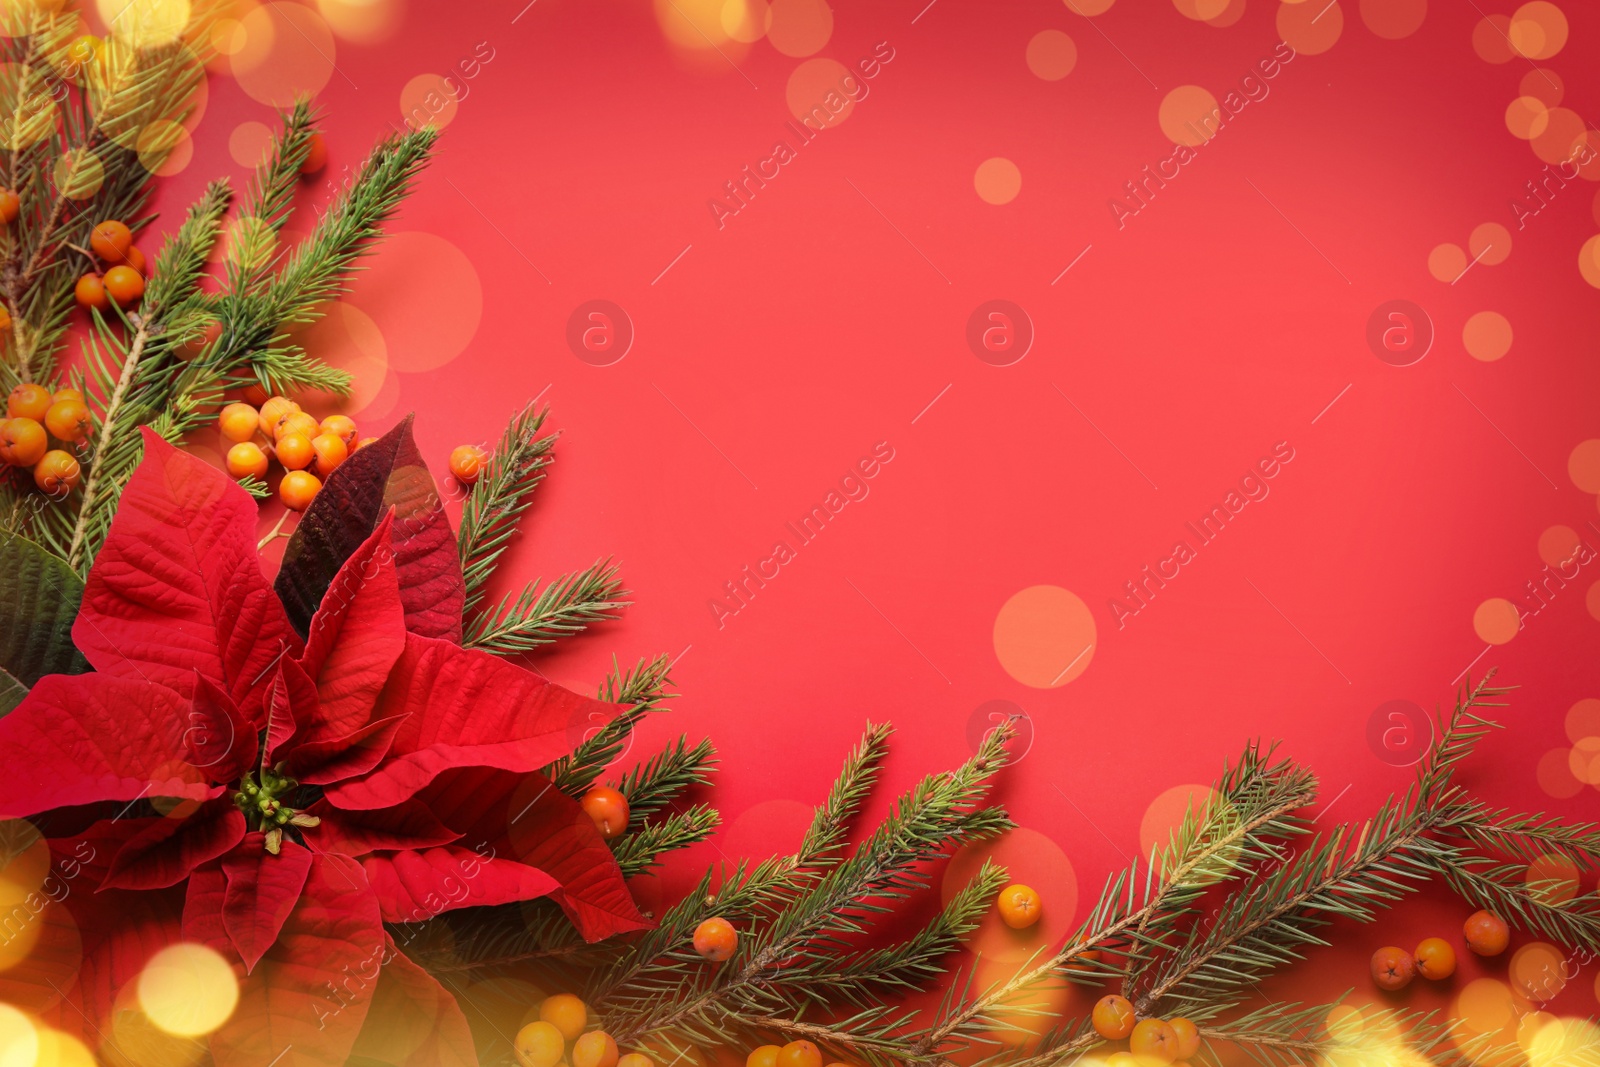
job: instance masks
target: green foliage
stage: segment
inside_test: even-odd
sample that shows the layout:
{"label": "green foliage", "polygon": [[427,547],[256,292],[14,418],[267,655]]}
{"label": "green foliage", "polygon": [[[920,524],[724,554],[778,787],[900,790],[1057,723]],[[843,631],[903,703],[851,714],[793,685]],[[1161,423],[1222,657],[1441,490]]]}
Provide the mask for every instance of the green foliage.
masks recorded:
{"label": "green foliage", "polygon": [[63,560],[30,541],[12,534],[0,533],[0,670],[5,673],[7,685],[0,685],[0,693],[15,691],[15,686],[30,687],[43,675],[56,673],[75,674],[89,670],[86,662],[71,641],[71,630],[82,597],[83,583]]}
{"label": "green foliage", "polygon": [[464,502],[457,540],[467,587],[466,612],[472,615],[484,595],[483,589],[510,540],[553,458],[553,447],[559,435],[541,433],[549,409],[537,407],[535,401],[524,406],[511,420],[480,472],[479,479]]}

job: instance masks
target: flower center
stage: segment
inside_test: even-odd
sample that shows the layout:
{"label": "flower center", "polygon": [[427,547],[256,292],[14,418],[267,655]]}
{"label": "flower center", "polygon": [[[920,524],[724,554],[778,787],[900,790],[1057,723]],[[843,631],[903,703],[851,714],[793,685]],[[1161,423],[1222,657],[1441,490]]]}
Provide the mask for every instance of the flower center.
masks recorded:
{"label": "flower center", "polygon": [[285,827],[290,826],[305,828],[320,825],[320,820],[288,805],[284,799],[300,787],[297,781],[272,769],[263,768],[258,772],[246,773],[233,797],[234,802],[244,815],[250,829],[266,831],[265,847],[269,853],[277,854],[280,849]]}

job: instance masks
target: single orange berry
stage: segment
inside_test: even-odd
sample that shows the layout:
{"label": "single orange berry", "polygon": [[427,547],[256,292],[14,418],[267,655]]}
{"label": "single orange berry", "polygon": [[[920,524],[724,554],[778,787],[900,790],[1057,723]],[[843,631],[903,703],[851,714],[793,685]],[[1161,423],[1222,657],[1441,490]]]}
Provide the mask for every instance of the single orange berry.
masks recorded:
{"label": "single orange berry", "polygon": [[82,400],[67,399],[53,401],[45,415],[45,424],[50,433],[59,440],[70,443],[76,443],[83,440],[88,436],[91,426],[91,417],[86,405]]}
{"label": "single orange berry", "polygon": [[9,312],[3,305],[0,305],[0,332],[5,332],[10,331],[13,325],[13,321]]}
{"label": "single orange berry", "polygon": [[619,1057],[617,1045],[612,1036],[602,1030],[594,1030],[583,1034],[577,1038],[572,1050],[571,1059],[571,1067],[616,1067]]}
{"label": "single orange berry", "polygon": [[807,1040],[802,1039],[790,1042],[782,1047],[777,1056],[777,1067],[822,1067],[822,1057],[817,1045]]}
{"label": "single orange berry", "polygon": [[1509,945],[1509,928],[1503,919],[1486,910],[1481,910],[1468,917],[1463,928],[1464,937],[1468,947],[1476,954],[1482,956],[1495,956],[1504,952]]}
{"label": "single orange berry", "polygon": [[291,470],[284,475],[279,486],[279,499],[289,510],[304,511],[310,504],[323,485],[321,481],[305,470]]}
{"label": "single orange berry", "polygon": [[311,439],[311,446],[315,455],[315,470],[321,478],[325,479],[348,457],[348,449],[344,441],[335,434],[321,433]]}
{"label": "single orange berry", "polygon": [[90,246],[93,251],[102,261],[112,264],[124,263],[125,254],[132,244],[133,238],[131,230],[119,220],[107,220],[96,225],[90,232]]}
{"label": "single orange berry", "polygon": [[1136,1019],[1132,1004],[1126,998],[1116,994],[1103,996],[1095,1005],[1091,1016],[1093,1027],[1100,1036],[1109,1040],[1118,1040],[1128,1037],[1134,1027]]}
{"label": "single orange berry", "polygon": [[282,396],[271,396],[260,405],[260,431],[270,439],[274,438],[277,423],[286,414],[300,411],[299,404]]}
{"label": "single orange berry", "polygon": [[[253,382],[243,390],[243,397],[244,401],[259,409],[271,397],[259,383]],[[215,324],[218,333],[220,336],[220,324]]]}
{"label": "single orange berry", "polygon": [[757,1047],[748,1054],[746,1060],[746,1067],[777,1067],[777,1058],[780,1051],[780,1046],[770,1044]]}
{"label": "single orange berry", "polygon": [[295,471],[302,470],[310,465],[315,458],[315,453],[311,439],[300,433],[291,433],[278,438],[275,447],[276,457],[286,470]]}
{"label": "single orange berry", "polygon": [[11,417],[0,424],[0,462],[23,467],[32,467],[41,460],[48,449],[48,439],[44,427],[36,420],[24,417]]}
{"label": "single orange berry", "polygon": [[657,1067],[650,1057],[640,1053],[629,1053],[621,1056],[617,1063],[617,1067]]}
{"label": "single orange berry", "polygon": [[319,425],[322,433],[335,435],[341,439],[349,450],[354,450],[357,439],[357,430],[355,422],[346,415],[336,414],[324,418]]}
{"label": "single orange berry", "polygon": [[695,930],[692,941],[695,951],[708,961],[720,963],[730,958],[736,950],[738,939],[737,931],[725,918],[713,917],[702,921]]}
{"label": "single orange berry", "polygon": [[1432,937],[1421,941],[1413,954],[1417,970],[1424,978],[1437,981],[1450,977],[1456,968],[1456,955],[1452,946],[1444,938]]}
{"label": "single orange berry", "polygon": [[299,435],[311,439],[320,433],[320,425],[314,417],[300,410],[296,410],[281,417],[275,425],[273,435],[275,439],[280,440],[289,435]]}
{"label": "single orange berry", "polygon": [[574,1040],[583,1033],[588,1021],[587,1007],[583,1001],[575,995],[562,993],[550,996],[541,1003],[539,1010],[540,1019],[553,1025],[565,1040]]}
{"label": "single orange berry", "polygon": [[325,142],[321,134],[313,132],[308,139],[307,154],[299,169],[299,173],[303,175],[312,175],[318,173],[325,167],[327,160],[327,150]]}
{"label": "single orange berry", "polygon": [[1373,980],[1382,989],[1392,991],[1401,989],[1410,983],[1415,973],[1415,962],[1411,955],[1398,947],[1386,946],[1377,950],[1371,958],[1370,967]]}
{"label": "single orange berry", "polygon": [[449,467],[453,475],[465,485],[473,485],[480,475],[486,456],[484,450],[474,445],[462,445],[452,451],[449,458]]}
{"label": "single orange berry", "polygon": [[560,1032],[548,1022],[535,1021],[521,1028],[514,1039],[514,1050],[519,1067],[555,1067],[561,1060],[564,1049],[564,1040]]}
{"label": "single orange berry", "polygon": [[223,437],[230,441],[241,442],[250,440],[257,433],[259,422],[259,412],[249,404],[236,402],[226,405],[219,415],[218,421],[219,429]]}
{"label": "single orange berry", "polygon": [[110,303],[105,286],[100,276],[90,273],[79,277],[74,288],[74,294],[77,304],[86,310],[95,309],[103,311],[109,309]]}
{"label": "single orange berry", "polygon": [[1186,1017],[1176,1017],[1167,1021],[1176,1036],[1177,1044],[1176,1057],[1178,1061],[1186,1061],[1198,1053],[1201,1040],[1197,1025]]}
{"label": "single orange berry", "polygon": [[111,266],[104,274],[103,283],[105,289],[119,306],[126,308],[137,302],[143,295],[145,288],[145,281],[141,274],[128,265]]}
{"label": "single orange berry", "polygon": [[53,497],[64,497],[79,484],[81,471],[79,463],[70,453],[60,450],[50,450],[44,455],[33,468],[34,482],[40,490]]}
{"label": "single orange berry", "polygon": [[149,274],[145,257],[141,250],[136,246],[130,246],[124,254],[124,264],[137,272],[140,276],[148,279]]}
{"label": "single orange berry", "polygon": [[10,189],[0,189],[0,223],[8,224],[16,219],[20,211],[20,199],[17,193]]}
{"label": "single orange berry", "polygon": [[7,399],[7,416],[12,417],[21,417],[31,419],[37,422],[43,420],[52,403],[52,394],[49,389],[36,383],[21,383],[12,390]]}
{"label": "single orange berry", "polygon": [[581,807],[591,818],[603,838],[609,841],[619,836],[626,831],[630,816],[630,808],[626,797],[616,789],[596,784],[589,789],[581,799]]}
{"label": "single orange berry", "polygon": [[360,439],[355,445],[353,450],[359,450],[377,441],[378,437],[368,436]]}
{"label": "single orange berry", "polygon": [[1129,1051],[1135,1056],[1155,1063],[1170,1064],[1176,1057],[1178,1038],[1172,1027],[1166,1022],[1157,1018],[1144,1018],[1135,1024],[1129,1036]]}
{"label": "single orange berry", "polygon": [[1012,929],[1022,929],[1030,927],[1037,923],[1042,914],[1042,906],[1038,893],[1029,886],[1021,884],[1013,884],[1002,889],[997,898],[997,906],[1002,919]]}
{"label": "single orange berry", "polygon": [[69,387],[66,387],[55,390],[52,396],[52,401],[58,401],[70,399],[82,401],[86,399],[84,393],[80,389]]}
{"label": "single orange berry", "polygon": [[233,477],[240,479],[250,476],[260,478],[266,475],[268,467],[268,460],[266,454],[257,444],[248,441],[234,444],[229,450],[226,456],[226,468]]}

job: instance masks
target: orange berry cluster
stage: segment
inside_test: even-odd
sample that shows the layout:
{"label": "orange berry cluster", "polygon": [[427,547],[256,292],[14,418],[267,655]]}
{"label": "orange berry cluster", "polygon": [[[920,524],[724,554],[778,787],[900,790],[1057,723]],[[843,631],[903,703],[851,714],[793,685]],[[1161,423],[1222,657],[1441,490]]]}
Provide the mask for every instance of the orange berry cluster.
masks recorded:
{"label": "orange berry cluster", "polygon": [[[1387,991],[1395,991],[1406,987],[1417,973],[1427,979],[1437,981],[1450,977],[1456,969],[1456,951],[1448,941],[1439,937],[1431,937],[1422,941],[1412,954],[1394,946],[1385,946],[1375,951],[1370,962],[1371,975],[1376,985]],[[1467,948],[1477,955],[1488,957],[1500,955],[1509,945],[1509,928],[1505,921],[1488,911],[1481,910],[1472,914],[1463,925],[1463,939]]]}
{"label": "orange berry cluster", "polygon": [[650,1057],[637,1052],[621,1055],[614,1038],[602,1029],[589,1030],[588,1006],[577,996],[563,993],[548,997],[539,1005],[539,1019],[521,1027],[514,1040],[514,1051],[517,1063],[524,1067],[655,1067]]}
{"label": "orange berry cluster", "polygon": [[74,388],[64,388],[53,391],[38,383],[23,383],[15,387],[7,398],[5,419],[0,419],[0,465],[30,469],[37,489],[54,498],[64,497],[79,484],[81,465],[71,452],[61,448],[51,449],[48,444],[51,438],[66,446],[81,446],[91,431],[92,420],[82,392]]}
{"label": "orange berry cluster", "polygon": [[90,248],[103,273],[92,271],[81,276],[75,285],[74,294],[78,305],[86,309],[108,310],[112,302],[125,309],[137,304],[145,290],[147,267],[143,254],[133,243],[133,235],[129,227],[119,220],[108,220],[98,223],[90,232]]}
{"label": "orange berry cluster", "polygon": [[1097,1001],[1092,1011],[1091,1021],[1095,1030],[1101,1037],[1111,1041],[1128,1040],[1128,1049],[1113,1053],[1107,1060],[1108,1067],[1162,1067],[1169,1064],[1186,1065],[1189,1058],[1199,1051],[1200,1035],[1197,1025],[1187,1018],[1177,1017],[1167,1020],[1154,1017],[1138,1018],[1131,1002],[1121,995],[1110,994]]}
{"label": "orange berry cluster", "polygon": [[345,415],[332,415],[319,421],[303,411],[297,402],[281,396],[270,396],[258,407],[243,401],[227,404],[218,415],[218,427],[223,438],[232,443],[226,455],[227,470],[234,478],[265,477],[273,458],[286,470],[277,490],[280,501],[291,510],[302,511],[308,507],[326,478],[353,452],[373,439],[358,439],[356,423]]}
{"label": "orange berry cluster", "polygon": [[[747,1055],[745,1067],[823,1067],[823,1059],[820,1051],[814,1043],[803,1039],[790,1042],[782,1046],[774,1045],[759,1046]],[[836,1062],[827,1067],[849,1067],[849,1065]]]}

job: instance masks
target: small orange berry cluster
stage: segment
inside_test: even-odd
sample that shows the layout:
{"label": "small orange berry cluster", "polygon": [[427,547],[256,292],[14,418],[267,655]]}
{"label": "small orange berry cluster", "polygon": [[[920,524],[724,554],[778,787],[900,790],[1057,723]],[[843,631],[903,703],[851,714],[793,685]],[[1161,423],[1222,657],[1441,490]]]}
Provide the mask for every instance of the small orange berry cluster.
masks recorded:
{"label": "small orange berry cluster", "polygon": [[1101,998],[1092,1009],[1091,1022],[1098,1035],[1109,1041],[1128,1041],[1127,1049],[1112,1053],[1106,1060],[1108,1067],[1164,1067],[1171,1064],[1187,1065],[1187,1060],[1198,1052],[1201,1039],[1197,1025],[1187,1018],[1177,1017],[1167,1020],[1154,1017],[1138,1018],[1132,1003],[1122,995],[1110,994]]}
{"label": "small orange berry cluster", "polygon": [[39,490],[56,499],[63,498],[78,485],[81,475],[81,465],[71,452],[63,448],[51,449],[48,444],[51,438],[66,446],[82,446],[90,433],[92,420],[82,392],[75,388],[50,389],[37,383],[23,383],[15,387],[7,398],[5,419],[0,419],[0,465],[31,469],[33,481]]}
{"label": "small orange berry cluster", "polygon": [[[823,1067],[823,1059],[819,1048],[810,1041],[802,1039],[790,1042],[782,1046],[768,1044],[757,1047],[746,1056],[746,1067]],[[850,1067],[846,1063],[832,1062],[827,1067]]]}
{"label": "small orange berry cluster", "polygon": [[514,1053],[519,1067],[656,1067],[648,1056],[635,1052],[620,1056],[616,1041],[604,1029],[589,1029],[588,1006],[577,996],[563,993],[548,997],[539,1006],[537,1019],[522,1027],[515,1036]]}
{"label": "small orange berry cluster", "polygon": [[[1450,977],[1456,969],[1456,952],[1448,941],[1440,937],[1430,937],[1420,942],[1413,954],[1394,946],[1381,947],[1373,955],[1370,962],[1371,977],[1380,988],[1389,991],[1396,991],[1408,986],[1417,973],[1428,980],[1438,981]],[[1480,910],[1469,916],[1463,927],[1463,939],[1467,948],[1477,955],[1487,957],[1497,956],[1505,951],[1509,943],[1509,928],[1505,921],[1488,911]]]}
{"label": "small orange berry cluster", "polygon": [[243,400],[226,405],[217,417],[221,436],[232,444],[226,455],[227,470],[236,478],[265,478],[272,458],[286,471],[277,488],[280,501],[291,510],[302,511],[309,506],[326,478],[353,452],[373,439],[358,439],[356,423],[345,415],[331,415],[319,421],[303,411],[297,402],[281,396],[266,397],[258,407]]}
{"label": "small orange berry cluster", "polygon": [[103,272],[92,271],[81,276],[75,286],[74,293],[77,304],[85,309],[109,310],[112,301],[123,310],[132,307],[141,299],[145,289],[147,270],[145,258],[133,242],[133,235],[129,227],[119,220],[105,220],[93,227],[90,234],[90,247],[97,264]]}

